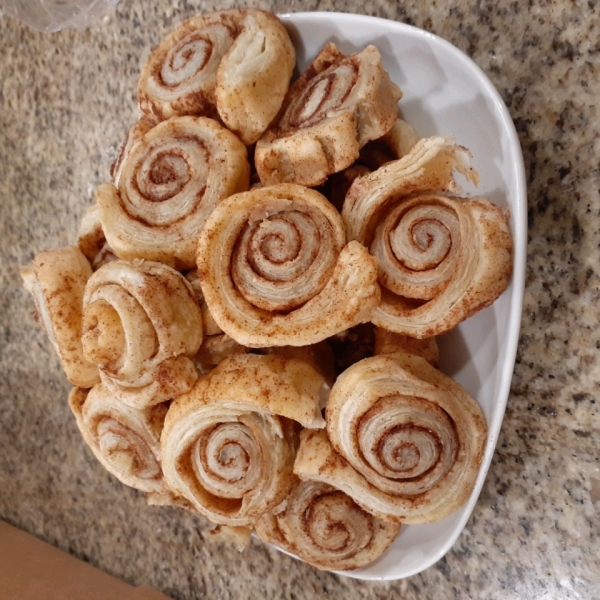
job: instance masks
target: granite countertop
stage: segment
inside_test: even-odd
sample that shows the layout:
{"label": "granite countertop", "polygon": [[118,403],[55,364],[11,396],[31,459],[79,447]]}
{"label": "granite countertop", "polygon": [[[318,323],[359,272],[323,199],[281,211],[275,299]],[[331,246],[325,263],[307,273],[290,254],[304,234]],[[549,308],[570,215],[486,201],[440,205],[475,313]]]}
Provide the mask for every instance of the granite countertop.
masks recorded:
{"label": "granite countertop", "polygon": [[339,598],[344,600],[386,598],[600,598],[600,188],[600,4],[595,0],[533,0],[526,5],[508,0],[448,0],[391,2],[386,0],[263,0],[253,5],[274,11],[335,10],[370,14],[410,23],[440,35],[468,53],[489,76],[502,95],[514,119],[525,156],[529,198],[529,249],[522,329],[510,399],[496,453],[481,496],[463,534],[447,556],[421,575],[390,584],[373,584],[322,573],[254,541],[244,555],[206,540],[206,521],[177,509],[146,506],[144,495],[126,487],[102,469],[83,444],[65,399],[70,388],[42,331],[31,318],[32,302],[20,285],[17,267],[31,259],[35,250],[73,243],[80,219],[96,185],[108,179],[110,166],[126,128],[135,118],[135,82],[151,46],[183,18],[199,11],[245,4],[194,0],[122,0],[117,11],[87,30],[44,35],[0,17],[0,230],[1,259],[0,364],[0,517],[132,584],[148,583],[174,598]]}

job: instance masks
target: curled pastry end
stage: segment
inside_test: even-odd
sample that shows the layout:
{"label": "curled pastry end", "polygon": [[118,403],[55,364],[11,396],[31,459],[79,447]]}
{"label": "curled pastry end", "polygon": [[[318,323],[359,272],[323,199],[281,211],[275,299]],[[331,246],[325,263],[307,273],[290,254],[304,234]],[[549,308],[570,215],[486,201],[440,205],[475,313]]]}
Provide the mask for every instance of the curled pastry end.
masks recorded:
{"label": "curled pastry end", "polygon": [[124,405],[99,383],[89,391],[76,388],[69,394],[69,405],[76,419],[78,427],[84,440],[100,463],[123,483],[129,486],[150,493],[168,495],[169,491],[163,478],[160,460],[160,435],[168,408],[163,404],[140,410]]}
{"label": "curled pastry end", "polygon": [[[504,211],[484,198],[467,200],[450,198],[443,196],[420,196],[405,202],[393,209],[377,228],[370,250],[379,258],[379,281],[382,285],[382,302],[373,313],[372,321],[380,327],[412,337],[424,339],[443,333],[489,305],[501,295],[508,283],[512,270],[512,241]],[[421,244],[421,235],[427,235],[427,244]]]}
{"label": "curled pastry end", "polygon": [[[274,544],[296,555],[302,560],[320,569],[329,570],[350,570],[364,566],[379,558],[394,540],[400,529],[400,525],[389,523],[378,519],[365,511],[343,492],[327,484],[314,481],[299,481],[291,492],[283,510],[262,517],[256,526],[257,535],[264,541]],[[312,432],[303,432],[301,446]]]}
{"label": "curled pastry end", "polygon": [[102,228],[108,242],[118,257],[124,260],[142,259],[159,261],[179,269],[193,268],[197,238],[209,215],[220,201],[234,193],[248,189],[249,181],[249,167],[246,148],[236,136],[214,121],[203,117],[178,117],[161,123],[146,132],[130,149],[127,155],[123,157],[117,185],[103,184],[97,190],[96,199],[99,206]]}
{"label": "curled pastry end", "polygon": [[138,100],[141,112],[148,119],[156,122],[176,116],[191,115],[221,118],[228,128],[238,134],[246,145],[251,145],[258,139],[278,112],[288,88],[295,62],[295,52],[286,30],[277,17],[264,11],[253,9],[235,9],[208,13],[188,19],[167,36],[153,52],[143,70],[138,83]]}
{"label": "curled pastry end", "polygon": [[413,194],[439,191],[454,192],[460,190],[453,176],[455,169],[476,184],[479,180],[477,172],[470,165],[471,154],[468,150],[460,146],[450,137],[435,136],[421,139],[411,148],[410,152],[399,159],[388,163],[370,174],[355,180],[347,193],[342,213],[349,239],[355,239],[369,245],[380,213],[384,212],[392,204]]}
{"label": "curled pastry end", "polygon": [[192,360],[202,341],[202,318],[197,299],[190,285],[184,277],[169,267],[160,263],[141,261],[130,263],[115,261],[102,266],[89,280],[83,301],[82,345],[86,358],[98,366],[104,386],[123,402],[131,406],[142,407],[166,401],[190,389],[198,376]]}
{"label": "curled pastry end", "polygon": [[37,315],[57,354],[67,377],[72,384],[82,388],[89,388],[100,381],[97,367],[84,356],[81,342],[82,322],[82,308],[85,286],[92,273],[91,266],[82,252],[75,245],[55,250],[37,253],[33,262],[20,270],[25,288],[32,294],[35,303]]}
{"label": "curled pastry end", "polygon": [[278,117],[257,143],[255,158],[257,170],[263,185],[292,182],[308,186],[320,185],[330,175],[351,165],[358,157],[360,148],[369,141],[383,136],[394,124],[397,114],[397,102],[401,94],[382,67],[379,51],[373,45],[352,56],[344,56],[333,43],[326,45],[310,67],[290,88]]}
{"label": "curled pastry end", "polygon": [[219,66],[215,93],[217,109],[222,120],[231,131],[235,132],[247,146],[255,143],[267,128],[280,109],[289,85],[295,64],[295,51],[285,27],[277,17],[264,11],[248,9],[243,20],[243,29]]}
{"label": "curled pastry end", "polygon": [[297,456],[295,471],[300,477],[323,481],[341,489],[372,515],[391,522],[413,524],[434,522],[450,514],[466,501],[474,486],[483,456],[487,430],[485,419],[479,406],[460,385],[438,371],[420,357],[399,352],[392,355],[375,356],[355,364],[339,377],[331,392],[327,407],[327,432],[329,439],[319,439],[320,451]]}
{"label": "curled pastry end", "polygon": [[214,96],[217,72],[221,60],[233,44],[238,32],[239,10],[220,11],[192,17],[181,24],[154,49],[141,73],[138,83],[138,101],[141,113],[156,122],[180,115],[203,115],[211,117],[217,117]]}
{"label": "curled pastry end", "polygon": [[257,189],[230,197],[212,213],[198,244],[197,263],[203,293],[211,313],[223,331],[245,347],[260,347],[313,344],[359,323],[367,321],[380,300],[376,261],[361,244],[354,242],[346,245],[343,224],[335,208],[319,193],[293,184],[281,185]]}
{"label": "curled pastry end", "polygon": [[184,497],[200,512],[217,524],[250,527],[262,514],[272,509],[284,500],[293,482],[292,467],[300,424],[310,427],[323,427],[319,409],[319,391],[324,383],[322,377],[306,363],[273,355],[235,355],[227,358],[206,376],[199,379],[194,388],[174,401],[169,410],[161,439],[164,473],[171,488]]}
{"label": "curled pastry end", "polygon": [[495,300],[506,287],[512,268],[511,252],[512,243],[504,211],[483,198],[468,200],[435,194],[436,190],[451,191],[456,189],[453,174],[455,169],[475,181],[477,176],[469,164],[470,154],[450,138],[434,137],[420,140],[404,158],[391,162],[371,173],[355,180],[346,195],[342,215],[350,239],[355,239],[366,245],[378,260],[378,280],[382,287],[382,303],[373,313],[372,323],[391,331],[417,338],[431,337],[448,330]]}

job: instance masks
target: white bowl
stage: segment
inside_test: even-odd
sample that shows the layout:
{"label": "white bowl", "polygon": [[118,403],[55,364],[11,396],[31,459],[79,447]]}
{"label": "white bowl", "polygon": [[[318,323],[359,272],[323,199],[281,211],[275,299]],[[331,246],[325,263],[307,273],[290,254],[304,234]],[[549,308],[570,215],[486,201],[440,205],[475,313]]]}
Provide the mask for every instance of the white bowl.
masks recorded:
{"label": "white bowl", "polygon": [[499,94],[487,77],[472,60],[451,44],[432,34],[404,24],[362,15],[321,12],[282,15],[296,48],[299,72],[303,72],[324,44],[333,40],[344,53],[353,53],[372,43],[380,50],[385,68],[404,94],[399,104],[402,116],[423,136],[452,135],[473,153],[473,165],[480,174],[481,182],[478,189],[459,180],[466,193],[486,196],[498,205],[510,208],[510,223],[514,244],[514,268],[511,282],[501,297],[489,308],[472,317],[441,339],[440,348],[443,371],[457,380],[480,404],[488,422],[489,432],[484,458],[475,487],[467,503],[447,518],[433,524],[404,527],[390,549],[379,559],[367,567],[339,574],[366,580],[395,580],[411,576],[431,566],[448,552],[465,526],[477,500],[490,464],[502,422],[511,383],[521,318],[526,250],[526,189],[523,160],[517,135],[509,113]]}

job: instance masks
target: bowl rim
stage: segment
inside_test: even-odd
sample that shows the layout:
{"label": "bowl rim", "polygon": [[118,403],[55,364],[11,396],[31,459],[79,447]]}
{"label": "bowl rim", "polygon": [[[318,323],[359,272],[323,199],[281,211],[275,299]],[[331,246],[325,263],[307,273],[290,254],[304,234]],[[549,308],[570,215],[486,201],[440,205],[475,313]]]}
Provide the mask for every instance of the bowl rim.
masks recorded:
{"label": "bowl rim", "polygon": [[[465,527],[478,499],[491,464],[503,421],[513,375],[520,330],[525,282],[525,273],[527,249],[527,193],[525,167],[519,138],[512,118],[499,92],[482,69],[466,54],[444,38],[415,26],[389,19],[356,13],[329,11],[311,11],[307,12],[287,12],[276,15],[293,26],[299,22],[316,20],[341,22],[360,21],[378,24],[399,33],[417,38],[438,46],[472,72],[492,103],[507,136],[513,161],[514,200],[509,206],[512,217],[511,233],[513,238],[513,269],[511,279],[504,294],[511,290],[509,322],[507,326],[505,359],[498,374],[500,384],[495,398],[497,418],[493,427],[489,429],[485,452],[476,482],[468,501],[462,507],[463,515],[446,542],[428,556],[421,565],[413,568],[400,577],[380,575],[370,575],[353,571],[331,571],[339,575],[357,579],[377,581],[393,581],[413,576],[427,569],[440,560],[453,546]],[[295,558],[294,555],[274,546],[279,550]]]}

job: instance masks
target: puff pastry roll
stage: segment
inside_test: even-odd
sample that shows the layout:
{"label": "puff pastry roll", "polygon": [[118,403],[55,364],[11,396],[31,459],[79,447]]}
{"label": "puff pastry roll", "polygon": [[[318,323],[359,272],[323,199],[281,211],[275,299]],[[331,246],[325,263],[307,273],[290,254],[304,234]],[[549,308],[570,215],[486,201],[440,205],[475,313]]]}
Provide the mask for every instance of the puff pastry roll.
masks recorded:
{"label": "puff pastry roll", "polygon": [[183,115],[203,115],[216,118],[218,114],[229,129],[238,134],[247,146],[254,143],[277,114],[287,91],[295,63],[295,51],[287,32],[277,17],[264,11],[252,9],[213,12],[193,17],[180,25],[153,51],[138,81],[138,99],[141,111],[151,119],[160,120]]}
{"label": "puff pastry roll", "polygon": [[69,395],[69,404],[83,438],[101,464],[124,484],[142,491],[153,494],[170,494],[163,478],[161,464],[160,436],[167,411],[166,405],[162,404],[143,409],[137,409],[123,404],[108,390],[101,383],[88,390],[74,388]]}
{"label": "puff pastry roll", "polygon": [[393,126],[397,116],[397,103],[402,93],[391,81],[382,66],[380,52],[373,46],[369,46],[360,52],[346,57],[333,43],[328,43],[309,68],[290,88],[278,117],[257,143],[255,154],[255,164],[262,183],[268,185],[285,182],[292,182],[308,186],[320,185],[330,175],[351,165],[359,155],[359,151],[368,141],[382,137]]}
{"label": "puff pastry roll", "polygon": [[424,359],[434,367],[438,368],[439,364],[439,348],[435,337],[420,339],[412,338],[377,327],[375,329],[375,340],[374,355],[387,354],[392,354],[398,352],[404,352],[418,356]]}
{"label": "puff pastry roll", "polygon": [[83,301],[83,317],[82,340],[84,354],[88,360],[97,364],[104,387],[120,401],[137,409],[167,401],[190,389],[198,376],[192,360],[199,348],[203,337],[201,312],[191,286],[180,273],[163,264],[146,261],[131,263],[116,261],[104,265],[89,278]]}
{"label": "puff pastry roll", "polygon": [[260,516],[283,501],[294,482],[292,471],[299,426],[316,428],[325,426],[318,407],[324,381],[317,371],[302,361],[272,355],[264,356],[247,354],[228,357],[206,376],[200,378],[192,390],[176,399],[170,406],[161,439],[164,474],[170,487],[190,502],[196,510],[218,524],[244,527],[253,525]]}
{"label": "puff pastry roll", "polygon": [[21,273],[25,288],[32,294],[36,308],[36,315],[52,344],[60,360],[63,369],[68,379],[73,385],[83,388],[89,388],[100,381],[98,370],[95,364],[84,357],[81,341],[82,323],[82,308],[85,286],[92,273],[91,265],[81,251],[75,245],[64,248],[37,253],[32,263],[22,268]]}
{"label": "puff pastry roll", "polygon": [[211,215],[199,239],[197,261],[202,290],[210,312],[222,330],[239,343],[247,347],[296,346],[313,344],[356,324],[367,321],[380,299],[375,261],[360,243],[347,244],[343,223],[334,207],[320,193],[292,184],[281,184],[236,195],[222,202]]}
{"label": "puff pastry roll", "polygon": [[307,445],[298,453],[294,471],[301,478],[328,483],[350,495],[360,506],[378,518],[397,523],[417,524],[434,522],[450,514],[466,501],[474,487],[483,455],[487,432],[486,422],[479,406],[460,385],[438,371],[420,357],[399,352],[395,354],[375,356],[355,364],[339,377],[330,394],[326,414],[328,439],[324,436]]}
{"label": "puff pastry roll", "polygon": [[246,148],[236,136],[211,119],[200,117],[180,117],[165,121],[150,130],[135,144],[124,158],[118,179],[118,187],[112,184],[102,184],[97,190],[96,199],[100,207],[102,229],[110,246],[118,257],[125,260],[138,258],[162,262],[179,269],[192,268],[198,235],[211,212],[221,200],[237,192],[249,189],[249,167]]}
{"label": "puff pastry roll", "polygon": [[484,198],[468,200],[427,193],[437,190],[454,192],[458,189],[452,175],[454,168],[474,182],[478,181],[477,173],[469,166],[469,151],[455,144],[451,138],[434,137],[420,140],[405,158],[387,164],[371,174],[356,179],[347,194],[342,213],[349,237],[368,246],[379,262],[379,281],[382,286],[382,303],[373,313],[372,322],[385,329],[416,338],[428,338],[448,330],[491,303],[505,290],[512,268],[511,252],[512,246],[506,212]]}
{"label": "puff pastry roll", "polygon": [[[364,511],[347,495],[334,487],[320,482],[307,481],[298,483],[287,498],[284,509],[277,513],[263,516],[256,525],[256,533],[263,541],[272,543],[297,556],[304,561],[322,570],[351,570],[367,565],[379,557],[390,545],[400,530],[400,525],[383,521]],[[302,438],[319,433],[306,430],[301,433]]]}

